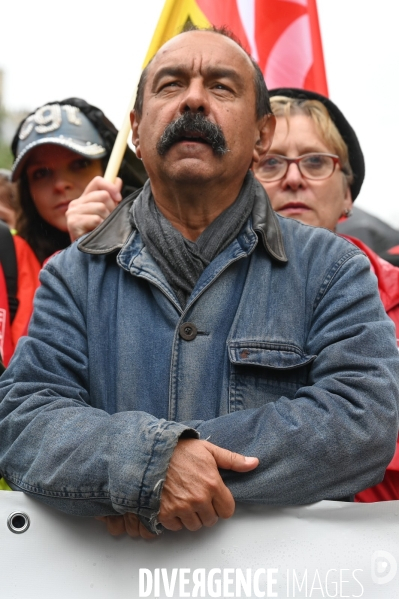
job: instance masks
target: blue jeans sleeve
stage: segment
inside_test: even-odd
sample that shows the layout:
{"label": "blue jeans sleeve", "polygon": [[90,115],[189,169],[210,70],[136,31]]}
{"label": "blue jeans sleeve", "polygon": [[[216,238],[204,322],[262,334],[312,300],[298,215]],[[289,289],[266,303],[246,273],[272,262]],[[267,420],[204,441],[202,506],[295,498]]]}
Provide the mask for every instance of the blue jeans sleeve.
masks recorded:
{"label": "blue jeans sleeve", "polygon": [[326,499],[339,499],[349,496],[382,480],[384,472],[394,453],[398,430],[398,353],[393,324],[386,315],[378,295],[375,279],[365,255],[357,254],[346,261],[334,265],[315,295],[311,321],[308,328],[306,353],[317,356],[310,369],[307,384],[299,389],[294,398],[282,397],[259,408],[238,411],[207,421],[191,421],[185,423],[199,430],[201,438],[220,446],[245,455],[259,457],[260,465],[247,475],[224,471],[223,476],[236,500],[274,504],[304,504]]}
{"label": "blue jeans sleeve", "polygon": [[185,425],[160,419],[142,411],[128,411],[111,414],[95,407],[95,398],[89,398],[89,362],[84,309],[79,303],[79,287],[84,279],[76,281],[78,292],[74,294],[50,262],[41,275],[41,284],[36,301],[38,307],[30,327],[30,336],[23,338],[11,363],[0,382],[0,471],[13,488],[38,496],[44,502],[63,511],[83,516],[122,514],[129,511],[153,522],[159,510],[160,495],[171,455],[181,435],[197,437],[197,433]]}

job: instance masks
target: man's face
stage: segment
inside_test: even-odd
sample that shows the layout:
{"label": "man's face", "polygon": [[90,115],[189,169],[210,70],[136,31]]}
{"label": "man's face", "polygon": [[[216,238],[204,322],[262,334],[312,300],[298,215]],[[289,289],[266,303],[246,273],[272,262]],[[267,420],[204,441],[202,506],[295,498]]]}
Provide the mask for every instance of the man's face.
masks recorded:
{"label": "man's face", "polygon": [[142,159],[152,182],[156,180],[167,182],[194,183],[230,180],[242,181],[253,160],[257,160],[260,152],[264,151],[265,140],[270,144],[273,131],[273,118],[256,119],[255,106],[254,70],[248,56],[231,40],[217,33],[195,31],[179,35],[166,44],[158,53],[149,67],[144,93],[143,112],[140,118],[133,116],[133,138],[138,156]]}

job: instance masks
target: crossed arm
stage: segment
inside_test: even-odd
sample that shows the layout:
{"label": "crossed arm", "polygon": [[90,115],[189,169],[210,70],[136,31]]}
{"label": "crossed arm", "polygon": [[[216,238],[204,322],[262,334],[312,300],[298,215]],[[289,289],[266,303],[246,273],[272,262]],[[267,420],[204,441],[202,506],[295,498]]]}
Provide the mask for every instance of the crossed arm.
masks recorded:
{"label": "crossed arm", "polygon": [[[30,331],[32,336],[21,341],[10,367],[0,382],[0,471],[15,489],[37,494],[45,502],[66,512],[89,516],[114,516],[109,529],[118,532],[121,521],[131,534],[148,535],[132,513],[149,521],[154,518],[172,531],[184,526],[192,530],[215,523],[218,517],[228,517],[234,512],[234,500],[274,503],[306,503],[353,493],[377,481],[393,454],[397,433],[397,352],[392,326],[387,319],[366,327],[359,312],[365,312],[365,324],[370,309],[380,314],[374,303],[361,300],[365,286],[358,283],[359,291],[350,304],[346,299],[345,288],[353,278],[353,269],[339,282],[340,306],[333,315],[322,303],[332,303],[327,294],[319,306],[309,336],[316,359],[312,367],[310,385],[299,389],[294,399],[283,397],[254,409],[242,410],[206,421],[180,423],[162,420],[140,411],[123,411],[110,414],[94,406],[88,392],[89,356],[85,313],[80,305],[88,292],[81,282],[76,296],[76,275],[65,268],[65,259],[69,268],[81,259],[76,248],[69,248],[73,261],[61,255],[52,259],[44,272],[38,296],[41,309],[36,311]],[[181,437],[185,430],[198,430],[203,438],[211,437],[212,443]],[[155,493],[158,482],[163,482],[161,497]],[[247,462],[241,453],[257,456]],[[83,282],[88,280],[84,272],[78,271]]]}
{"label": "crossed arm", "polygon": [[[233,515],[235,507],[235,501],[230,491],[221,478],[219,468],[239,472],[247,472],[255,468],[259,462],[258,458],[246,457],[223,449],[206,441],[195,439],[180,439],[177,444],[170,461],[162,492],[158,520],[167,530],[178,531],[184,527],[191,531],[196,531],[203,526],[210,527],[217,523],[219,518],[227,519]],[[135,514],[129,512],[121,516],[100,517],[99,519],[105,521],[109,532],[115,536],[126,532],[133,537],[140,536],[147,539],[155,536],[143,524]]]}

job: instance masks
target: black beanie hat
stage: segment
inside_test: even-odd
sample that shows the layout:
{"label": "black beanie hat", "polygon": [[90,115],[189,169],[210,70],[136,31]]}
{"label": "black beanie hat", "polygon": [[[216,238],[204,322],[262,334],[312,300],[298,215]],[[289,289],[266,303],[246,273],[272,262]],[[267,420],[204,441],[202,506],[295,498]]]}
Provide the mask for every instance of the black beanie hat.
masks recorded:
{"label": "black beanie hat", "polygon": [[300,100],[316,100],[320,102],[324,105],[348,148],[349,160],[353,173],[353,181],[350,186],[351,190],[352,200],[355,200],[359,193],[363,183],[365,175],[365,165],[364,158],[357,135],[343,114],[335,104],[328,98],[318,93],[312,91],[296,88],[287,88],[276,88],[269,91],[269,97],[282,96]]}

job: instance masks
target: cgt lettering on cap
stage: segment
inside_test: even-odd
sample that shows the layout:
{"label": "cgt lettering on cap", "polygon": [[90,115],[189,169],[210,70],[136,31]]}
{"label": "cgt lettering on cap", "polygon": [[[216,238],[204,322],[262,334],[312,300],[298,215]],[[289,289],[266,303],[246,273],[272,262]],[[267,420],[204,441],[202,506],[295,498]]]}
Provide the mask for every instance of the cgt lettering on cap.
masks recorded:
{"label": "cgt lettering on cap", "polygon": [[45,105],[39,108],[25,119],[19,131],[16,157],[12,171],[12,181],[18,180],[22,173],[28,154],[39,145],[50,144],[63,146],[87,158],[96,159],[105,157],[107,153],[101,136],[86,115],[80,111],[78,107],[66,104],[53,103]]}

